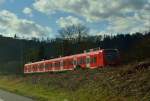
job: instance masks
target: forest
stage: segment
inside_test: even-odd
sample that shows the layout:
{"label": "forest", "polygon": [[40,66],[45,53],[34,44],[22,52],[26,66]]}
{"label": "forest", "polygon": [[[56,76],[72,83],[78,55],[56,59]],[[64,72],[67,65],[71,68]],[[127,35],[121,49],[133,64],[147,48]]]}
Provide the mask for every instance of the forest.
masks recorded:
{"label": "forest", "polygon": [[121,34],[111,35],[113,34],[107,35],[89,35],[89,29],[84,26],[79,25],[81,26],[70,26],[66,28],[62,29],[61,28],[58,32],[60,35],[54,39],[50,39],[42,40],[36,38],[26,39],[19,38],[15,34],[13,38],[11,37],[5,37],[1,35],[0,38],[0,72],[4,74],[22,74],[23,72],[23,67],[25,63],[32,62],[49,59],[55,58],[61,56],[66,56],[74,54],[81,53],[85,50],[86,50],[99,47],[102,49],[114,48],[119,49],[121,56],[121,60],[123,64],[125,64],[131,62],[138,61],[149,58],[150,56],[150,32],[146,32],[142,33],[138,32],[130,34]]}

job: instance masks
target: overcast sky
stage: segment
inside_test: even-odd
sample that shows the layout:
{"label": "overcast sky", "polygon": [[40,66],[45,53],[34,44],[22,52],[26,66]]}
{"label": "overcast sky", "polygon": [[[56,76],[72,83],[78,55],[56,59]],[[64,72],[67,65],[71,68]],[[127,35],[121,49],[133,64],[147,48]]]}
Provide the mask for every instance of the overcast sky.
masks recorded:
{"label": "overcast sky", "polygon": [[37,38],[44,37],[55,37],[57,34],[59,29],[66,26],[74,24],[83,24],[90,28],[90,33],[96,35],[112,33],[112,34],[121,33],[129,33],[149,31],[150,29],[150,0],[0,0],[0,34],[6,36],[14,36],[14,33],[15,34],[22,37],[39,37]]}

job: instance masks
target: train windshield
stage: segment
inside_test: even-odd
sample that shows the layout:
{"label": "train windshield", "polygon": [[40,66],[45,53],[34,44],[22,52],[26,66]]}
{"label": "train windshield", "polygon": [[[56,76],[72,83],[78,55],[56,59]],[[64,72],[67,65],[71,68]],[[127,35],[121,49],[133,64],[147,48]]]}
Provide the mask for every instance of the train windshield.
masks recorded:
{"label": "train windshield", "polygon": [[116,49],[112,50],[104,50],[105,56],[106,61],[108,62],[112,62],[118,59],[119,55],[118,50],[114,50]]}

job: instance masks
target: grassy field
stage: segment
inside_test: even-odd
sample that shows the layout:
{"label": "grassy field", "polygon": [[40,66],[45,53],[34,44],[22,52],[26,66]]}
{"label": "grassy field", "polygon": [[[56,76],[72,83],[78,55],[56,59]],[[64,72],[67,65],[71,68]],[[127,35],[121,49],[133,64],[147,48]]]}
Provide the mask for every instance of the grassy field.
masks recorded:
{"label": "grassy field", "polygon": [[0,88],[26,96],[30,97],[39,101],[150,101],[150,72],[149,68],[142,68],[139,66],[138,68],[136,67],[137,63],[133,63],[133,64],[118,66],[120,67],[111,67],[101,69],[91,70],[85,69],[87,70],[82,70],[70,71],[59,73],[52,73],[33,75],[26,75],[22,76],[18,75],[1,75],[0,78]]}

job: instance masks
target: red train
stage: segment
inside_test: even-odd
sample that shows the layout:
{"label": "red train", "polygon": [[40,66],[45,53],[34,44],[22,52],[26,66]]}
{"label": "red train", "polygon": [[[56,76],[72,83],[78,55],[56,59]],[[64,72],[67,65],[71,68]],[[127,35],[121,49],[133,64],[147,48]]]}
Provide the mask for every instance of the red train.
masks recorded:
{"label": "red train", "polygon": [[92,49],[88,52],[86,52],[79,54],[68,56],[56,58],[48,60],[45,60],[37,62],[25,64],[24,69],[24,73],[34,73],[51,72],[58,71],[73,70],[77,67],[84,68],[88,68],[92,69],[97,68],[102,68],[108,65],[115,65],[119,64],[120,60],[120,58],[119,51],[116,49],[103,49],[95,50]]}

